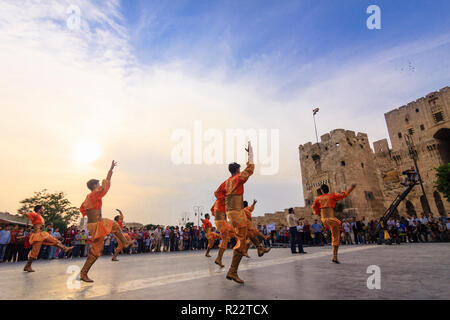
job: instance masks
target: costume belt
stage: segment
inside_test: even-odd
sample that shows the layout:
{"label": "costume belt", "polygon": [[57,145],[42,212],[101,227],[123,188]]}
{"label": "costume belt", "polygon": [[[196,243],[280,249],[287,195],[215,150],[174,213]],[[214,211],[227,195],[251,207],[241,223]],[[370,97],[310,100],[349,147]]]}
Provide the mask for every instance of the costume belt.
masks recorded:
{"label": "costume belt", "polygon": [[[88,209],[87,212],[88,219],[88,223],[96,223],[102,220],[102,213],[101,209]],[[97,218],[98,216],[98,219],[94,219],[92,218]],[[91,221],[91,220],[95,220],[96,221]]]}
{"label": "costume belt", "polygon": [[226,220],[226,216],[225,212],[215,212],[214,219],[215,217],[215,221],[224,220]]}
{"label": "costume belt", "polygon": [[236,210],[240,210],[243,209],[243,195],[227,195],[225,199],[225,204],[227,212],[228,211]]}

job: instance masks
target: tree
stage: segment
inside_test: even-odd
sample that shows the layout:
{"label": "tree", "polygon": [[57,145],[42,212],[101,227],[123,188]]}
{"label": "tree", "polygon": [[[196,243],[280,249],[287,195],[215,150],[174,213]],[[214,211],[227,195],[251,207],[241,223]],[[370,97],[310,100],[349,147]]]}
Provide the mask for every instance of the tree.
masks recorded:
{"label": "tree", "polygon": [[446,199],[450,202],[450,163],[447,163],[435,169],[437,173],[436,176],[437,176],[437,180],[435,182],[435,186],[438,191],[443,194]]}
{"label": "tree", "polygon": [[185,228],[191,228],[195,225],[194,224],[193,222],[188,222],[187,224],[186,222]]}
{"label": "tree", "polygon": [[33,211],[35,205],[43,205],[45,210],[42,216],[45,220],[46,224],[53,223],[55,227],[60,228],[64,232],[67,228],[68,224],[75,222],[79,217],[80,212],[78,208],[72,206],[69,200],[65,198],[65,194],[61,192],[50,193],[45,189],[36,193],[31,197],[19,202],[23,205],[18,209],[18,213],[23,212],[28,212]]}

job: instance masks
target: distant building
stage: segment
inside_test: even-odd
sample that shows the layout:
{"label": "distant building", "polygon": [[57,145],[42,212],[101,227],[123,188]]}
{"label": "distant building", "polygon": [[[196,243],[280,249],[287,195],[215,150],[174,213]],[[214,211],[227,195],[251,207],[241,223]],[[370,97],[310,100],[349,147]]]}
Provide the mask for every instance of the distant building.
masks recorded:
{"label": "distant building", "polygon": [[9,224],[18,225],[24,225],[22,226],[30,225],[29,220],[21,215],[13,215],[7,212],[0,212],[0,225],[11,225]]}
{"label": "distant building", "polygon": [[[299,146],[299,154],[305,207],[294,208],[296,216],[307,218],[310,222],[313,218],[311,206],[319,188],[324,183],[329,185],[332,192],[338,192],[349,188],[352,183],[359,185],[350,196],[342,201],[344,209],[340,216],[353,217],[379,218],[397,195],[406,188],[400,184],[403,171],[413,166],[413,161],[409,156],[408,148],[405,141],[405,134],[411,137],[417,151],[419,169],[429,204],[428,208],[420,186],[415,187],[398,208],[399,215],[419,215],[430,212],[435,216],[449,214],[450,205],[433,186],[436,179],[435,168],[450,161],[450,87],[439,90],[406,105],[385,114],[392,149],[389,148],[387,138],[373,143],[373,152],[370,147],[367,134],[341,129],[337,129],[321,136],[321,141],[314,144],[310,142]],[[262,217],[254,217],[254,224],[265,224],[270,223],[285,224],[287,209],[271,214],[266,214]]]}

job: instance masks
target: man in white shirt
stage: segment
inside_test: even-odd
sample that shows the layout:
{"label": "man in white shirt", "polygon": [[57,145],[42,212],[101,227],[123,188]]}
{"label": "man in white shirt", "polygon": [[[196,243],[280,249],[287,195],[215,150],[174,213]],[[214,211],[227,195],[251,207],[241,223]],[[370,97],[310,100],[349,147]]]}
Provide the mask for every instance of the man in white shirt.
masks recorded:
{"label": "man in white shirt", "polygon": [[297,254],[296,248],[296,244],[297,244],[299,252],[297,253],[307,253],[303,250],[302,241],[302,240],[298,231],[297,230],[297,220],[295,216],[293,208],[288,209],[287,221],[287,225],[289,228],[291,246],[291,250],[292,254]]}

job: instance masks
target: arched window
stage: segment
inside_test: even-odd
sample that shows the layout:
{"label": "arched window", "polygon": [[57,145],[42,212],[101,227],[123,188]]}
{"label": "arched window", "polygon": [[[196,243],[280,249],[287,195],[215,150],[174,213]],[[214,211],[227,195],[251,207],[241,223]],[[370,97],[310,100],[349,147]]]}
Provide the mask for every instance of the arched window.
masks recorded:
{"label": "arched window", "polygon": [[414,206],[411,201],[407,200],[406,203],[406,207],[407,213],[408,215],[413,217],[417,217],[417,214],[415,210]]}
{"label": "arched window", "polygon": [[434,191],[433,196],[434,194],[435,203],[438,210],[438,213],[442,216],[446,216],[445,208],[444,207],[440,194],[436,191]]}
{"label": "arched window", "polygon": [[423,211],[426,215],[430,213],[430,209],[427,202],[426,203],[425,197],[423,194],[420,198],[420,200],[422,208]]}

